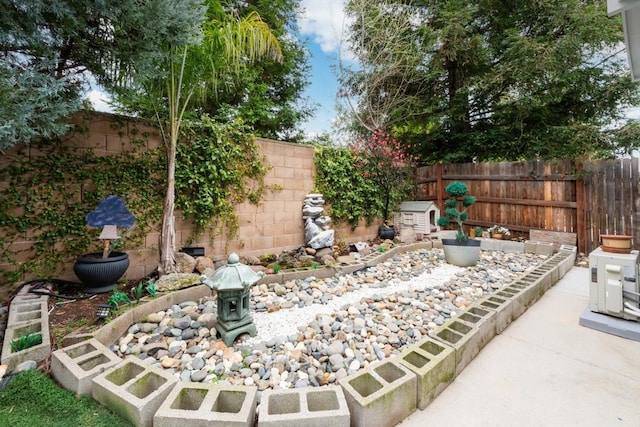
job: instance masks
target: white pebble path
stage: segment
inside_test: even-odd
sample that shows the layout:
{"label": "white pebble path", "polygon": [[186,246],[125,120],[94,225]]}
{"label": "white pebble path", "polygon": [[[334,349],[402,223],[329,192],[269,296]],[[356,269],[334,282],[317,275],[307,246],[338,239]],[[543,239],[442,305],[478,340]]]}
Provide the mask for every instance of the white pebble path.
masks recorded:
{"label": "white pebble path", "polygon": [[385,296],[408,290],[423,290],[444,284],[457,274],[466,270],[449,264],[442,264],[406,281],[395,279],[389,281],[389,286],[382,288],[378,287],[374,288],[366,287],[349,292],[342,296],[333,298],[325,304],[314,304],[300,308],[296,307],[280,310],[272,313],[262,312],[251,312],[253,319],[258,331],[257,335],[246,340],[246,344],[254,344],[263,341],[267,341],[280,336],[290,336],[299,332],[298,326],[306,325],[315,320],[317,315],[329,315],[347,305],[351,305],[359,302],[364,298],[371,297],[375,295]]}

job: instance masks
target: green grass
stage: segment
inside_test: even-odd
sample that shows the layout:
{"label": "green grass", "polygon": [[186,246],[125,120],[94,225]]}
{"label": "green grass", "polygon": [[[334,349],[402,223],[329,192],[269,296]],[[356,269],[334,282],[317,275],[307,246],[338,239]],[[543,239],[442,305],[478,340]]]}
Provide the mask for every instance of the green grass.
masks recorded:
{"label": "green grass", "polygon": [[0,426],[7,427],[31,427],[35,426],[58,427],[86,426],[97,427],[131,427],[130,423],[123,418],[114,414],[94,400],[87,396],[81,396],[63,389],[56,384],[51,378],[36,370],[29,370],[17,374],[6,387],[0,391]]}

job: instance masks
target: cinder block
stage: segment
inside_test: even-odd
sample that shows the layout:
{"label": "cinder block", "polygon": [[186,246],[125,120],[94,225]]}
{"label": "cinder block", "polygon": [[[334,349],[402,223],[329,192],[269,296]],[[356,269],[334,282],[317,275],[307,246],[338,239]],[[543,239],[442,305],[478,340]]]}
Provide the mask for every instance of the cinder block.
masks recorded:
{"label": "cinder block", "polygon": [[530,271],[524,276],[520,279],[533,283],[537,282],[541,288],[541,294],[544,294],[553,284],[551,278],[551,274],[549,274],[549,270],[545,267],[544,269],[539,266],[534,269],[535,270]]}
{"label": "cinder block", "polygon": [[342,388],[335,386],[318,388],[304,388],[283,390],[279,389],[268,389],[263,392],[258,417],[258,426],[263,427],[295,427],[299,426],[312,427],[323,427],[329,425],[337,427],[348,427],[350,423],[350,413]]}
{"label": "cinder block", "polygon": [[507,240],[501,240],[500,243],[499,247],[501,251],[505,252],[516,253],[520,253],[524,252],[524,245],[522,242]]}
{"label": "cinder block", "polygon": [[420,342],[411,346],[403,351],[399,356],[399,362],[417,375],[417,406],[420,410],[425,408],[452,382],[455,377],[455,350],[451,347],[431,338],[428,337]]}
{"label": "cinder block", "polygon": [[135,426],[151,427],[153,423],[153,417],[158,409],[178,380],[172,375],[162,370],[148,365],[136,358],[130,356],[115,366],[96,376],[92,382],[92,397],[103,405],[127,419]]}
{"label": "cinder block", "polygon": [[[6,330],[2,350],[1,364],[7,364],[11,370],[21,363],[27,360],[32,360],[39,362],[43,361],[48,358],[51,352],[51,347],[49,331],[48,315],[45,315],[44,319],[29,322],[17,323],[12,326],[8,326]],[[11,342],[24,335],[40,333],[43,341],[39,344],[20,351],[14,352],[11,347]]]}
{"label": "cinder block", "polygon": [[39,298],[35,300],[30,299],[17,304],[12,303],[10,306],[9,314],[7,322],[8,327],[18,324],[37,322],[42,322],[44,317],[48,323],[48,303],[46,299],[44,301]]}
{"label": "cinder block", "polygon": [[155,414],[153,421],[154,427],[175,427],[188,425],[190,427],[227,427],[254,426],[255,412],[257,398],[257,391],[256,387],[236,386],[223,386],[212,384],[185,382],[180,382],[174,387]]}
{"label": "cinder block", "polygon": [[336,271],[343,274],[348,274],[361,270],[365,268],[365,264],[364,263],[360,261],[355,261],[357,262],[352,262],[342,265],[340,265],[336,267]]}
{"label": "cinder block", "polygon": [[[459,375],[464,369],[475,357],[486,344],[495,336],[496,332],[495,327],[488,328],[484,327],[480,328],[458,317],[451,319],[434,331],[430,332],[431,337],[455,349],[455,376]],[[477,323],[482,326],[481,318],[468,313],[466,317],[469,319],[475,318]]]}
{"label": "cinder block", "polygon": [[351,427],[379,427],[394,426],[408,416],[416,409],[417,399],[417,376],[409,369],[401,365],[397,360],[387,359],[370,366],[354,375],[338,380],[344,391],[346,400],[351,414]]}
{"label": "cinder block", "polygon": [[514,313],[515,317],[518,317],[538,300],[544,292],[544,290],[539,280],[527,281],[522,279],[504,288],[495,295],[504,296],[506,292],[511,294],[511,299],[515,305],[514,308]]}
{"label": "cinder block", "polygon": [[527,253],[531,253],[535,254],[536,252],[536,250],[537,242],[530,240],[526,240],[524,243],[524,252]]}
{"label": "cinder block", "polygon": [[553,243],[547,242],[536,242],[536,246],[535,253],[538,255],[544,255],[549,256],[553,255],[553,254],[555,250]]}
{"label": "cinder block", "polygon": [[482,308],[491,310],[496,313],[496,321],[495,326],[496,330],[496,334],[500,334],[516,317],[514,315],[514,308],[511,304],[511,299],[505,298],[501,296],[489,295],[476,303]]}
{"label": "cinder block", "polygon": [[537,274],[542,278],[541,282],[544,288],[544,293],[559,280],[559,271],[558,266],[555,260],[550,259],[544,263],[535,268],[530,274]]}
{"label": "cinder block", "polygon": [[492,251],[499,251],[501,246],[500,245],[502,241],[501,240],[493,239],[482,239],[481,242],[481,250]]}
{"label": "cinder block", "polygon": [[492,339],[497,334],[496,330],[497,316],[495,311],[482,307],[474,303],[466,308],[466,310],[460,313],[457,318],[474,325],[478,332],[484,345]]}
{"label": "cinder block", "polygon": [[51,362],[51,368],[52,374],[56,381],[63,387],[78,394],[91,396],[92,381],[95,376],[99,374],[121,362],[121,359],[110,350],[95,339],[90,340],[66,347],[53,352]]}
{"label": "cinder block", "polygon": [[23,290],[19,293],[11,300],[11,305],[17,304],[16,305],[33,303],[48,302],[48,295],[39,295],[26,292],[23,287]]}
{"label": "cinder block", "polygon": [[555,255],[562,260],[559,265],[559,277],[562,278],[574,265],[577,254],[577,249],[575,246],[567,245],[562,245],[559,250],[559,252]]}
{"label": "cinder block", "polygon": [[573,245],[570,245],[564,244],[559,247],[559,252],[571,252],[575,254],[577,253],[577,247]]}

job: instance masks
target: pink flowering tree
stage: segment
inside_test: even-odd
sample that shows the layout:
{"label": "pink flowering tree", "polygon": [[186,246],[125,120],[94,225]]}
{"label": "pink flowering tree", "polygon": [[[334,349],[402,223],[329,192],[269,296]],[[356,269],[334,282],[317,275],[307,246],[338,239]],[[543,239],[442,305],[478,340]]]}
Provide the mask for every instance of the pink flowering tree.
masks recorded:
{"label": "pink flowering tree", "polygon": [[357,170],[375,189],[375,197],[370,201],[372,210],[371,214],[381,216],[385,225],[389,225],[389,215],[395,207],[401,200],[411,197],[414,191],[414,175],[416,161],[399,142],[387,133],[377,129],[366,138],[355,141],[350,147],[354,156],[354,165]]}

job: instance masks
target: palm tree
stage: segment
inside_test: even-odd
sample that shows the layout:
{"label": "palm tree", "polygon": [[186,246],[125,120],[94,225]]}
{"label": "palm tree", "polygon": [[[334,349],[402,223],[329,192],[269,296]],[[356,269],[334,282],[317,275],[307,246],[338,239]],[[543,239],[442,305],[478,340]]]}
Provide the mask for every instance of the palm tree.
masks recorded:
{"label": "palm tree", "polygon": [[182,122],[185,114],[194,110],[205,97],[205,92],[216,89],[222,72],[239,73],[244,65],[258,59],[268,57],[278,61],[282,60],[282,54],[278,40],[257,13],[252,13],[243,18],[237,18],[226,13],[211,2],[207,17],[194,37],[193,42],[184,46],[169,47],[159,69],[154,70],[154,75],[143,80],[146,93],[155,113],[165,146],[167,158],[167,183],[160,240],[159,274],[168,274],[176,271],[175,254],[175,172],[176,154]]}

